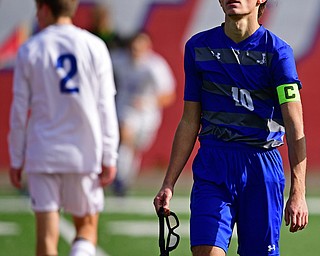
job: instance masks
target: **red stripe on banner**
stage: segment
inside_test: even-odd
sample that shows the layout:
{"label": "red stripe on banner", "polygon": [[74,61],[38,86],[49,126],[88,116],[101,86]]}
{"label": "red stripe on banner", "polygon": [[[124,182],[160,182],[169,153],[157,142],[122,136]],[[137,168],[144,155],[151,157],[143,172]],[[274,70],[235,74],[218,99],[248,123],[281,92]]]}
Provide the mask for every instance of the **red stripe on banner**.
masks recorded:
{"label": "red stripe on banner", "polygon": [[10,107],[12,99],[12,88],[13,74],[12,70],[7,70],[9,71],[0,71],[0,100],[1,104],[0,125],[0,168],[4,168],[4,167],[8,168],[9,164],[9,160],[8,147],[7,138],[9,127],[9,117]]}
{"label": "red stripe on banner", "polygon": [[0,67],[8,61],[10,61],[15,58],[17,51],[22,42],[26,39],[26,36],[22,28],[18,28],[13,31],[13,32],[0,46]]}
{"label": "red stripe on banner", "polygon": [[308,162],[310,165],[320,167],[320,135],[319,131],[320,123],[320,112],[319,101],[318,92],[320,81],[319,71],[320,49],[320,23],[318,29],[318,33],[317,38],[312,48],[310,53],[300,61],[297,64],[298,73],[302,82],[303,87],[301,91],[303,105],[304,111],[305,131],[307,140],[307,150]]}
{"label": "red stripe on banner", "polygon": [[[188,0],[176,5],[169,4],[163,5],[160,4],[151,8],[149,17],[148,17],[145,25],[145,29],[150,35],[153,41],[155,51],[159,53],[167,60],[173,71],[177,82],[177,98],[175,103],[171,106],[164,110],[164,114],[162,126],[161,126],[156,140],[150,151],[147,152],[144,156],[143,163],[143,167],[147,168],[155,165],[161,168],[166,166],[168,164],[170,155],[173,138],[176,128],[181,116],[183,104],[184,72],[183,69],[183,48],[184,42],[182,41],[185,35],[189,25],[186,21],[190,21],[196,6],[200,2],[197,0]],[[190,160],[187,166],[190,166]]]}
{"label": "red stripe on banner", "polygon": [[[319,171],[320,161],[320,138],[319,134],[320,120],[320,108],[317,102],[319,101],[318,96],[318,86],[320,83],[319,68],[318,68],[320,56],[320,26],[318,30],[318,35],[315,41],[310,53],[305,56],[297,62],[297,69],[299,77],[302,83],[301,97],[302,99],[306,140],[307,144],[308,171]],[[280,147],[280,151],[283,157],[285,169],[289,169],[289,164],[287,146]]]}

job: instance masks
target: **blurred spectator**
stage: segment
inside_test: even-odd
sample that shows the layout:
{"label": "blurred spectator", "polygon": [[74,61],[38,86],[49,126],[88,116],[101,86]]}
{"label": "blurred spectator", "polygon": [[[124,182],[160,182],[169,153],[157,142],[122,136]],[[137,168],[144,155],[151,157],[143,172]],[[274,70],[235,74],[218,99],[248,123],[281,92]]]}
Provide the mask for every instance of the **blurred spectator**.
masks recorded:
{"label": "blurred spectator", "polygon": [[139,32],[130,41],[128,53],[117,59],[114,63],[114,71],[117,78],[117,95],[116,100],[120,129],[120,141],[118,165],[118,172],[113,187],[115,195],[125,196],[131,184],[134,180],[140,168],[142,153],[149,149],[155,138],[162,120],[162,109],[170,105],[175,99],[175,80],[171,70],[166,60],[152,49],[152,42],[148,34],[144,32]]}
{"label": "blurred spectator", "polygon": [[94,8],[93,10],[92,17],[93,17],[92,21],[92,25],[91,32],[103,40],[106,44],[109,50],[113,50],[119,48],[121,48],[125,46],[125,42],[116,32],[113,25],[112,18],[109,8],[106,6],[101,4],[97,4]]}

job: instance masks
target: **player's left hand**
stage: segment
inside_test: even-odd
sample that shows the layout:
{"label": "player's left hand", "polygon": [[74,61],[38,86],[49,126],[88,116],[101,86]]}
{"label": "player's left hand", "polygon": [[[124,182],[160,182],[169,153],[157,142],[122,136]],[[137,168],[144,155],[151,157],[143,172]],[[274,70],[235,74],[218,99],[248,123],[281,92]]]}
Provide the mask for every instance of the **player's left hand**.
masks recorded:
{"label": "player's left hand", "polygon": [[286,204],[285,211],[285,220],[286,226],[290,226],[290,232],[296,232],[303,229],[307,226],[308,222],[308,209],[306,201],[305,196],[301,196],[294,194],[289,196],[289,198]]}
{"label": "player's left hand", "polygon": [[117,171],[115,166],[102,166],[102,170],[100,174],[99,173],[100,185],[103,187],[110,185],[114,180],[116,176],[116,173]]}

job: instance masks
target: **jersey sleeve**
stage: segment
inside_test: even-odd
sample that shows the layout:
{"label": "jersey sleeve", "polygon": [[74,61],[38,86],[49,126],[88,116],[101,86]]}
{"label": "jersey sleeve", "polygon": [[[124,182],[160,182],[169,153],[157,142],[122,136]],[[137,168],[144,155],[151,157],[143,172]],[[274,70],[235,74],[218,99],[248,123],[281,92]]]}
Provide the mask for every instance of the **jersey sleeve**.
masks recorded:
{"label": "jersey sleeve", "polygon": [[192,101],[199,102],[201,99],[201,95],[202,81],[201,76],[197,71],[195,60],[195,54],[194,49],[190,41],[188,41],[185,47],[184,62],[185,81],[184,100],[187,101]]}
{"label": "jersey sleeve", "polygon": [[116,92],[114,80],[113,71],[111,60],[109,53],[105,46],[101,51],[102,57],[98,58],[102,61],[98,65],[98,74],[100,85],[101,85],[98,103],[98,107],[101,123],[101,127],[103,139],[103,157],[102,161],[104,166],[115,166],[118,154],[119,136],[119,130],[115,102],[115,96]]}
{"label": "jersey sleeve", "polygon": [[288,45],[284,45],[277,50],[273,57],[273,76],[275,87],[277,87],[286,84],[297,84],[300,90],[302,86],[297,73],[295,61],[293,52],[292,48]]}
{"label": "jersey sleeve", "polygon": [[9,132],[8,139],[10,158],[11,167],[15,168],[19,168],[23,167],[25,155],[26,140],[28,113],[30,105],[30,96],[31,94],[27,76],[24,63],[25,63],[24,53],[20,47],[17,57],[14,70],[13,89],[13,99],[11,107],[10,118],[10,128]]}

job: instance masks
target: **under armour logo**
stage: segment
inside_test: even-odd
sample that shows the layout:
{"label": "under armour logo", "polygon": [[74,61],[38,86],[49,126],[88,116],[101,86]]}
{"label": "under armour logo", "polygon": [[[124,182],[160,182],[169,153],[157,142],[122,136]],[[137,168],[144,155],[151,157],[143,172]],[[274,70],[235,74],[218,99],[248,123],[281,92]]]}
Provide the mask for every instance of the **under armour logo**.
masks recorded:
{"label": "under armour logo", "polygon": [[271,245],[269,245],[268,248],[268,252],[275,251],[276,249],[275,244]]}
{"label": "under armour logo", "polygon": [[220,58],[221,60],[221,53],[217,52],[219,53],[215,53],[215,52],[211,50],[211,54],[214,55],[212,56],[219,60]]}
{"label": "under armour logo", "polygon": [[256,60],[257,63],[262,65],[265,64],[266,64],[266,53],[262,53],[262,59],[260,60]]}

